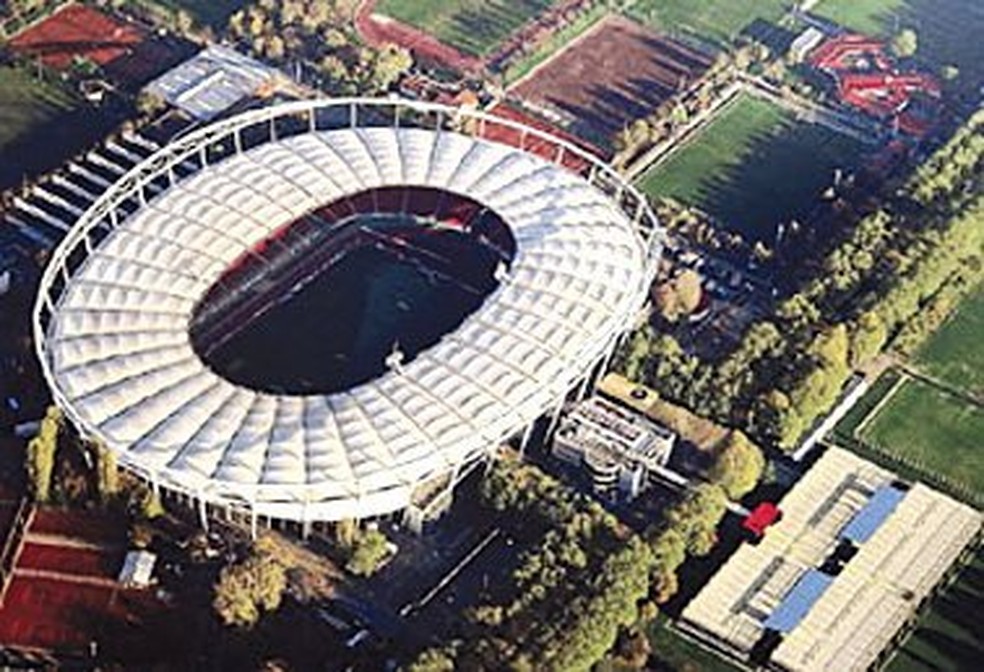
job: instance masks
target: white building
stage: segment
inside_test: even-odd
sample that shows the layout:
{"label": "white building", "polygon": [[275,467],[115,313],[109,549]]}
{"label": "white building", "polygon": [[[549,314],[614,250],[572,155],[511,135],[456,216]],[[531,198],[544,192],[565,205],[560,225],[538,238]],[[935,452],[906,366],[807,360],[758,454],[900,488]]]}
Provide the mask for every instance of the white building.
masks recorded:
{"label": "white building", "polygon": [[[216,122],[181,137],[122,177],[75,225],[54,253],[41,282],[33,323],[38,356],[56,402],[84,435],[99,439],[115,453],[121,465],[148,481],[154,489],[197,507],[203,526],[212,514],[256,524],[292,520],[306,533],[313,523],[384,515],[406,509],[418,487],[449,474],[448,483],[511,437],[525,433],[541,415],[559,413],[561,401],[606,363],[644,305],[661,250],[661,231],[644,197],[594,156],[544,132],[480,112],[401,100],[321,99],[257,109]],[[307,395],[269,392],[232,383],[208,368],[192,347],[188,326],[195,307],[223,273],[256,246],[323,205],[394,185],[425,187],[466,195],[498,214],[516,238],[516,255],[496,290],[452,332],[408,362],[343,392]],[[451,122],[464,116],[474,120],[472,136],[451,131]]]}
{"label": "white building", "polygon": [[582,467],[589,475],[596,491],[600,494],[632,499],[647,485],[651,473],[668,462],[675,442],[675,434],[638,413],[618,405],[602,397],[594,396],[576,405],[565,415],[554,438],[553,455],[571,465]]}
{"label": "white building", "polygon": [[735,656],[781,672],[860,672],[876,667],[884,651],[981,529],[981,513],[926,486],[899,482],[894,474],[841,448],[830,448],[779,503],[782,519],[768,529],[759,544],[744,544],[724,564],[682,612],[682,627],[702,640]]}

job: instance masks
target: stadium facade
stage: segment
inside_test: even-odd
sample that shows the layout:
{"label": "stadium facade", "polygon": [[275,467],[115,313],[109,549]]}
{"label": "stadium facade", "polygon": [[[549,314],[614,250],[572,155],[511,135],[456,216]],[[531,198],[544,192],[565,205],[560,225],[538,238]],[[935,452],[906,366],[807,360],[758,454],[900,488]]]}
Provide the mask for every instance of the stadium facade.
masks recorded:
{"label": "stadium facade", "polygon": [[[403,100],[325,99],[278,104],[219,121],[177,139],[122,177],[80,218],[53,254],[43,276],[33,318],[37,353],[54,399],[83,435],[104,442],[125,466],[159,492],[196,506],[203,524],[215,514],[258,523],[289,520],[308,532],[312,523],[381,516],[407,508],[419,488],[440,478],[453,485],[467,469],[512,437],[527,439],[537,419],[556,414],[569,394],[583,391],[607,362],[643,307],[661,253],[662,233],[645,199],[596,156],[545,132],[480,112]],[[220,278],[247,258],[264,260],[264,250],[299,227],[323,226],[341,235],[365,216],[383,210],[423,214],[445,202],[478,204],[507,226],[516,247],[495,272],[498,285],[457,328],[406,362],[394,356],[379,376],[347,389],[318,394],[256,389],[230,381],[212,370],[192,346],[192,324],[206,295],[214,298]],[[437,218],[464,231],[477,227],[474,216],[443,213]]]}

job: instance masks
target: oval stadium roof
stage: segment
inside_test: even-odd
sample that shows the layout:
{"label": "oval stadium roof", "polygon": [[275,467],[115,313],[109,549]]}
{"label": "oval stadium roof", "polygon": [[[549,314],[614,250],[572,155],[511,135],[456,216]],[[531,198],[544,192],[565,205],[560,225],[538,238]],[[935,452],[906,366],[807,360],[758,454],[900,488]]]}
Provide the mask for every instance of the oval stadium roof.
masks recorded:
{"label": "oval stadium roof", "polygon": [[[637,228],[615,201],[578,174],[514,147],[446,130],[385,127],[358,127],[310,131],[269,141],[172,182],[107,233],[72,272],[42,331],[42,362],[57,399],[83,431],[104,440],[123,463],[154,482],[215,503],[249,506],[261,514],[290,519],[331,520],[387,513],[405,507],[416,484],[475,459],[555,405],[629,326],[645,299],[653,257]],[[423,185],[465,194],[496,211],[513,230],[518,250],[507,278],[461,326],[403,366],[346,392],[309,396],[279,395],[240,387],[214,374],[193,351],[187,328],[194,306],[224,270],[255,243],[322,204],[365,189],[394,185]]]}

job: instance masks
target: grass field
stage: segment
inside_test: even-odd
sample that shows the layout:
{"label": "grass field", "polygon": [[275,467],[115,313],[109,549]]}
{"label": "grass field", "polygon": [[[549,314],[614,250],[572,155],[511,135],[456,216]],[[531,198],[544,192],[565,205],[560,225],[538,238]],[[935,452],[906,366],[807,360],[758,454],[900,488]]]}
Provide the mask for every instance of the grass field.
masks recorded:
{"label": "grass field", "polygon": [[862,145],[855,140],[815,124],[797,121],[791,113],[775,104],[746,94],[742,95],[686,144],[640,178],[638,186],[650,196],[671,198],[700,207],[752,242],[759,240],[772,243],[778,223],[804,217],[817,203],[817,199],[831,183],[835,167],[852,168],[862,150]]}
{"label": "grass field", "polygon": [[984,287],[980,287],[976,293],[963,300],[956,313],[930,338],[917,355],[919,367],[932,376],[984,399],[984,341],[981,337],[984,333]]}
{"label": "grass field", "polygon": [[964,401],[932,385],[919,381],[909,380],[899,389],[891,400],[863,430],[860,438],[871,444],[921,466],[924,470],[934,472],[966,487],[978,495],[984,494],[984,408]]}
{"label": "grass field", "polygon": [[724,47],[744,28],[756,20],[763,20],[773,23],[782,17],[790,3],[785,0],[707,0],[700,2],[689,0],[637,0],[628,11],[631,16],[672,36],[689,35]]}
{"label": "grass field", "polygon": [[0,189],[18,184],[23,176],[50,167],[50,157],[71,143],[72,127],[67,123],[79,105],[78,99],[60,86],[39,81],[20,69],[0,67]]}
{"label": "grass field", "polygon": [[208,26],[216,30],[224,30],[228,24],[229,17],[238,10],[252,4],[247,0],[141,0],[149,4],[156,4],[170,11],[184,10],[200,25]]}
{"label": "grass field", "polygon": [[557,0],[379,0],[374,12],[395,18],[433,35],[443,42],[464,52],[481,57],[491,54],[499,44],[513,32],[539,13],[553,5]]}
{"label": "grass field", "polygon": [[888,369],[875,381],[864,395],[854,405],[837,424],[833,431],[838,438],[842,437],[848,439],[853,438],[855,431],[868,415],[889,392],[900,378],[900,374],[895,369]]}
{"label": "grass field", "polygon": [[695,672],[739,672],[739,668],[716,654],[705,649],[672,629],[665,616],[660,616],[645,628],[654,654],[651,657],[658,662],[656,670],[675,670]]}
{"label": "grass field", "polygon": [[917,32],[919,45],[917,57],[936,67],[948,64],[956,65],[961,72],[956,84],[968,95],[974,95],[984,80],[984,60],[981,56],[980,37],[984,32],[984,3],[978,1],[956,0],[820,0],[810,12],[835,21],[853,30],[889,38],[901,28],[912,28]]}
{"label": "grass field", "polygon": [[981,663],[984,659],[984,622],[980,617],[980,607],[984,602],[984,550],[979,550],[973,562],[962,571],[957,581],[936,598],[930,608],[920,620],[917,629],[892,659],[886,668],[888,672],[960,672],[981,669]]}

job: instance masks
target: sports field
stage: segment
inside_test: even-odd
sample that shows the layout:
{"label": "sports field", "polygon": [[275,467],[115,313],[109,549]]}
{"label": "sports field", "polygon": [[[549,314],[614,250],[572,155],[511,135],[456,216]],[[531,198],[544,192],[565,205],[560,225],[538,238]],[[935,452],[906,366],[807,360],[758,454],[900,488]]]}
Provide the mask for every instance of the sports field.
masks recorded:
{"label": "sports field", "polygon": [[783,16],[790,3],[785,0],[708,0],[700,2],[689,0],[637,0],[627,12],[634,18],[674,37],[689,35],[724,47],[747,26],[758,19],[774,23]]}
{"label": "sports field", "polygon": [[984,495],[984,409],[925,382],[909,379],[863,429],[860,438],[884,451],[895,454],[923,470],[935,473],[980,495]]}
{"label": "sports field", "polygon": [[0,67],[0,189],[17,185],[25,174],[33,174],[57,165],[58,160],[52,160],[56,154],[66,155],[74,144],[69,120],[79,105],[79,99],[57,84],[40,81],[24,70],[8,67]]}
{"label": "sports field", "polygon": [[230,16],[238,10],[252,4],[247,0],[143,0],[143,2],[153,3],[172,11],[182,10],[188,13],[199,25],[208,26],[219,31],[226,28]]}
{"label": "sports field", "polygon": [[980,617],[980,607],[984,602],[984,551],[979,549],[974,561],[962,571],[957,580],[933,601],[930,608],[920,620],[915,631],[891,660],[885,669],[889,672],[956,672],[979,670],[984,657],[984,624]]}
{"label": "sports field", "polygon": [[864,148],[859,142],[820,125],[797,120],[791,112],[769,101],[746,94],[741,95],[695,136],[639,179],[638,186],[650,196],[671,198],[704,209],[734,232],[741,233],[749,242],[762,241],[772,244],[778,223],[803,218],[816,206],[818,199],[830,185],[836,168],[851,169]]}
{"label": "sports field", "polygon": [[565,129],[600,147],[608,147],[615,133],[635,119],[645,116],[678,90],[680,86],[699,77],[710,64],[710,59],[704,54],[673,41],[623,16],[614,15],[607,17],[577,41],[516,85],[511,91],[535,105],[554,110],[563,119]]}
{"label": "sports field", "polygon": [[558,0],[380,0],[375,7],[375,12],[400,20],[436,37],[441,41],[462,51],[480,57],[488,56],[505,39],[529,20],[554,4]]}
{"label": "sports field", "polygon": [[984,320],[984,286],[971,296],[963,300],[957,311],[926,343],[917,355],[919,368],[930,375],[980,398],[984,399]]}

